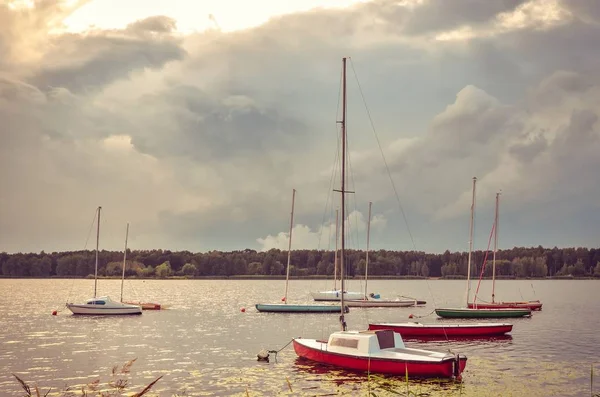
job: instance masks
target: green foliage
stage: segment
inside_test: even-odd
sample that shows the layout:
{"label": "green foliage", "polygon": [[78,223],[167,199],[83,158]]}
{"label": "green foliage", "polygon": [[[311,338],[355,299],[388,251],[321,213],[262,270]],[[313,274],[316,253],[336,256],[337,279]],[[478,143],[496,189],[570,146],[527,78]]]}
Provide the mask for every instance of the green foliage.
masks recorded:
{"label": "green foliage", "polygon": [[171,275],[173,272],[170,264],[168,260],[155,268],[155,273],[157,277],[161,278],[165,278]]}
{"label": "green foliage", "polygon": [[196,271],[197,270],[195,265],[191,263],[187,263],[183,266],[182,271],[182,272],[184,275],[191,276],[195,275]]}
{"label": "green foliage", "polygon": [[[261,253],[250,249],[228,252],[212,251],[204,253],[176,252],[158,250],[127,251],[126,276],[149,277],[168,277],[176,274],[200,277],[246,275],[259,275],[274,276],[285,275],[285,265],[287,261],[287,252],[276,249]],[[496,276],[500,278],[562,276],[600,276],[600,249],[577,248],[547,249],[540,247],[525,248],[517,247],[498,251],[496,258]],[[378,250],[369,252],[369,275],[375,277],[431,277],[464,278],[467,271],[467,253],[446,251],[442,254],[430,254],[418,251],[399,251]],[[84,277],[94,273],[95,253],[89,250],[85,251],[30,254],[14,254],[0,253],[0,269],[2,275],[12,277]],[[291,254],[290,275],[301,277],[308,277],[316,275],[332,277],[334,257],[333,251],[317,250],[294,250]],[[116,277],[121,276],[123,252],[99,251],[98,274]],[[363,277],[365,268],[365,251],[347,250],[345,261],[346,275],[350,277]],[[474,251],[472,258],[472,270],[478,277],[486,252]],[[491,255],[488,256],[484,275],[491,276]]]}

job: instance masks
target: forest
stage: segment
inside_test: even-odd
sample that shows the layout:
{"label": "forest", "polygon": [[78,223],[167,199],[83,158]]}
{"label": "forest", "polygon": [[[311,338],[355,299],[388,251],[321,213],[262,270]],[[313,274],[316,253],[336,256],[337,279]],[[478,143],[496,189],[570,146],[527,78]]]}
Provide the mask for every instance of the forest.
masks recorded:
{"label": "forest", "polygon": [[[213,251],[202,253],[156,249],[156,250],[127,250],[126,277],[154,278],[181,277],[273,277],[285,275],[285,266],[287,262],[287,251],[273,249],[262,253],[249,249],[229,252]],[[539,246],[530,248],[520,247],[498,251],[496,257],[496,275],[500,278],[589,277],[600,277],[600,248],[545,248]],[[416,251],[399,251],[379,250],[369,252],[369,275],[376,277],[427,277],[460,278],[467,276],[468,253],[446,251],[440,255]],[[36,253],[0,253],[0,277],[93,277],[95,264],[95,251],[87,250],[70,252]],[[291,252],[290,275],[296,277],[334,277],[334,252],[321,250],[296,250]],[[108,277],[122,275],[123,251],[99,251],[98,276]],[[357,250],[346,250],[345,269],[348,277],[362,277],[366,264],[366,252]],[[492,252],[474,251],[472,257],[472,276],[479,277],[483,268],[484,278],[492,275]]]}

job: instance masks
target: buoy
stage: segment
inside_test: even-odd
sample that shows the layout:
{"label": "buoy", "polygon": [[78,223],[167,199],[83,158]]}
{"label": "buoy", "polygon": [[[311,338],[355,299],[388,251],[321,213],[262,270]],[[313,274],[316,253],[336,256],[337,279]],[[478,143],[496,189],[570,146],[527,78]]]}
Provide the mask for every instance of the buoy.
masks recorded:
{"label": "buoy", "polygon": [[245,308],[241,308],[241,312],[243,313],[247,310]]}
{"label": "buoy", "polygon": [[413,314],[411,314],[407,317],[409,318],[413,318],[414,317]]}
{"label": "buoy", "polygon": [[52,311],[52,315],[54,316],[57,315],[57,310],[53,310],[55,311]]}
{"label": "buoy", "polygon": [[269,352],[263,349],[257,355],[257,361],[264,361],[269,362]]}

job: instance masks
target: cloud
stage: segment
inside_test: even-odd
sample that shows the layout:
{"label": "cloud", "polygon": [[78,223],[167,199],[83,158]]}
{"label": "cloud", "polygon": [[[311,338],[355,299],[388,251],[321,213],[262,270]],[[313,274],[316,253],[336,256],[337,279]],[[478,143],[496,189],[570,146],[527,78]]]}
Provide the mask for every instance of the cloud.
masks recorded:
{"label": "cloud", "polygon": [[[66,33],[61,22],[83,3],[39,1],[29,8],[0,7],[0,176],[4,184],[0,197],[0,251],[80,249],[95,207],[102,204],[106,217],[102,229],[102,248],[121,249],[125,221],[132,224],[132,247],[200,250],[287,247],[286,226],[292,187],[298,191],[294,247],[328,246],[331,229],[331,211],[332,167],[337,150],[341,56],[352,56],[348,71],[348,123],[352,200],[356,210],[349,223],[359,227],[348,237],[364,248],[364,209],[371,200],[380,218],[373,217],[373,248],[412,249],[434,250],[466,248],[471,177],[478,176],[478,230],[486,235],[495,193],[502,188],[505,243],[518,245],[595,244],[587,233],[573,231],[586,214],[596,210],[598,153],[599,77],[597,8],[594,1],[509,1],[501,2],[376,0],[341,9],[319,9],[276,17],[258,27],[235,32],[207,31],[183,36],[174,20],[160,15],[132,22],[119,29]],[[369,115],[385,156],[387,167],[373,138]],[[570,232],[549,234],[559,224]],[[399,204],[407,215],[410,237]]]}
{"label": "cloud", "polygon": [[[292,249],[335,249],[335,245],[336,227],[334,218],[333,222],[328,222],[321,225],[314,231],[308,226],[301,224],[294,225],[292,229]],[[361,212],[354,210],[347,216],[345,225],[347,242],[347,247],[354,245],[354,249],[364,249],[366,245],[366,241],[362,241],[366,236],[367,223],[364,215]],[[262,251],[266,251],[273,249],[287,250],[289,245],[289,232],[280,232],[275,235],[269,235],[257,239]],[[377,233],[381,233],[385,228],[387,221],[385,217],[380,214],[372,215],[371,226],[371,231]]]}

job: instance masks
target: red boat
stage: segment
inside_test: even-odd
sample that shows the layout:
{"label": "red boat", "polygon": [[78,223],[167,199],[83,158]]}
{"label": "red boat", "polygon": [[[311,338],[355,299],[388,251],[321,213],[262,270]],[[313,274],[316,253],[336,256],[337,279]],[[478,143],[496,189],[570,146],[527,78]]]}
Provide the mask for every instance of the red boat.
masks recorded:
{"label": "red boat", "polygon": [[537,300],[535,301],[530,301],[508,302],[480,303],[468,303],[469,308],[493,309],[502,308],[528,308],[533,311],[542,311],[542,305],[541,301]]}
{"label": "red boat", "polygon": [[332,333],[327,342],[318,340],[297,338],[292,341],[296,354],[300,357],[323,364],[335,366],[337,368],[375,373],[389,374],[413,377],[439,377],[450,378],[460,376],[466,365],[467,357],[463,355],[457,355],[410,348],[406,348],[399,333],[390,330],[378,330],[374,331],[343,331]]}
{"label": "red boat", "polygon": [[444,338],[449,337],[453,338],[460,337],[485,337],[500,336],[512,331],[513,325],[506,323],[474,323],[452,324],[425,324],[414,322],[406,323],[381,323],[369,324],[369,330],[391,330],[398,333],[404,338],[433,338],[440,337]]}
{"label": "red boat", "polygon": [[124,302],[124,303],[136,305],[140,306],[143,310],[160,310],[164,308],[159,303],[139,302]]}

